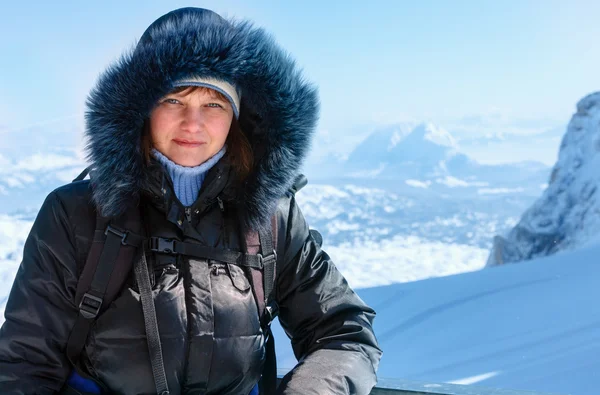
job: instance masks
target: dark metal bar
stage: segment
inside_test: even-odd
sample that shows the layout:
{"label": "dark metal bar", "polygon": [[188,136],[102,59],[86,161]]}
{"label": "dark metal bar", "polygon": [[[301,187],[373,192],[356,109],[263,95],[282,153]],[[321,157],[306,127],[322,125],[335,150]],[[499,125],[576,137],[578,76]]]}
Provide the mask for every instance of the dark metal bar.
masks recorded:
{"label": "dark metal bar", "polygon": [[[376,387],[371,391],[370,395],[569,395],[567,394],[545,393],[533,391],[489,388],[470,385],[464,385],[441,383],[434,383],[422,382],[394,379],[379,379]],[[280,381],[283,376],[278,377]]]}

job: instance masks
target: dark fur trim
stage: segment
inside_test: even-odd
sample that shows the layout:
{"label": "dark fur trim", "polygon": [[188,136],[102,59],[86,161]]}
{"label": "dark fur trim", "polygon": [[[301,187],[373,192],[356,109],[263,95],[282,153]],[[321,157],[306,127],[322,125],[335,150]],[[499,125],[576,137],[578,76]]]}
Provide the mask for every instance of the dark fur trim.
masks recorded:
{"label": "dark fur trim", "polygon": [[93,200],[105,216],[121,215],[137,198],[147,182],[140,144],[142,127],[158,99],[170,91],[173,81],[190,74],[218,77],[233,83],[242,90],[240,123],[256,152],[262,152],[239,200],[245,224],[255,229],[267,225],[278,199],[290,188],[307,153],[317,120],[319,107],[316,89],[304,81],[298,69],[289,57],[263,29],[253,27],[249,22],[227,21],[211,11],[195,8],[183,8],[165,15],[153,23],[142,36],[135,49],[127,52],[104,72],[88,97],[86,117],[86,133],[89,140],[88,156],[95,169]]}

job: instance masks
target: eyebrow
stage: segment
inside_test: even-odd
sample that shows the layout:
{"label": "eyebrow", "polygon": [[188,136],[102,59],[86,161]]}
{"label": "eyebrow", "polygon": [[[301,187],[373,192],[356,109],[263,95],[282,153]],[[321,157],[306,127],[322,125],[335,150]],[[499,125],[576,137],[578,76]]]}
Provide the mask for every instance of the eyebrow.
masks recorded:
{"label": "eyebrow", "polygon": [[226,103],[227,103],[230,101],[225,98],[219,95],[215,94],[216,95],[211,95],[210,100],[217,100]]}
{"label": "eyebrow", "polygon": [[[217,93],[213,94],[210,94],[208,100],[213,100],[220,101],[220,102],[228,104],[229,102],[228,98],[223,97]],[[162,99],[165,99],[171,97],[178,97],[180,98],[187,97],[191,94],[189,93],[185,94],[181,94],[184,92],[179,92],[175,93],[169,93],[165,95]]]}

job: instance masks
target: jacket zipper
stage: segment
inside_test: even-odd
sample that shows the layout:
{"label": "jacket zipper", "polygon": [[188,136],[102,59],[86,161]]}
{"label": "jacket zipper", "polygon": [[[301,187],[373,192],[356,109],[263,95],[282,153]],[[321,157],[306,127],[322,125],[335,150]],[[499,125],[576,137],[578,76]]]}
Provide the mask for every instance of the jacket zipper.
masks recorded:
{"label": "jacket zipper", "polygon": [[[189,206],[184,209],[187,221],[190,223],[192,222],[192,210],[195,210],[196,214],[206,211],[215,201],[219,201],[219,206],[222,212],[224,212],[224,207],[223,202],[219,196],[216,199],[204,201],[204,207],[200,208],[196,208],[198,205]],[[165,181],[170,187],[172,191],[174,189],[173,182],[163,168],[162,187],[163,198],[166,192],[165,185]],[[223,175],[222,169],[218,169],[216,179],[219,180]],[[214,189],[214,183],[210,186]]]}
{"label": "jacket zipper", "polygon": [[[206,202],[201,212],[198,208],[195,212],[197,214],[203,213],[205,211],[213,205],[215,201],[218,202],[219,207],[222,213],[223,211],[224,213],[224,203],[220,196],[213,200],[211,200]],[[185,207],[184,210],[188,223],[192,223],[192,207]]]}
{"label": "jacket zipper", "polygon": [[[199,201],[190,207],[190,215],[192,210],[194,210],[194,213],[198,215],[202,213],[208,209],[214,202],[220,198],[215,199],[204,199],[204,201]],[[215,188],[216,180],[220,180],[222,177],[222,171],[220,168],[217,173],[216,179],[209,187],[210,189],[205,193],[210,195]]]}

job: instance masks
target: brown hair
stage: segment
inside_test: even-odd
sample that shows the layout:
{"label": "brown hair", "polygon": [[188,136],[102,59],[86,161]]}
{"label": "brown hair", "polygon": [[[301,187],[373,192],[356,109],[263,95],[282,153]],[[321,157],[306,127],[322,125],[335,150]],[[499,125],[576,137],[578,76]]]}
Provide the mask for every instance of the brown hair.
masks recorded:
{"label": "brown hair", "polygon": [[[243,181],[251,172],[254,164],[254,154],[249,141],[246,135],[241,129],[237,120],[234,116],[232,122],[226,141],[227,149],[226,156],[231,164],[236,174],[239,181]],[[150,123],[148,118],[144,123],[141,138],[141,148],[143,157],[147,166],[150,162],[150,153],[152,149],[152,141],[150,131]],[[209,91],[216,97],[228,101],[226,97],[219,92],[209,88],[201,87],[180,87],[170,92],[173,93],[179,93],[188,89],[190,93],[198,89]]]}

